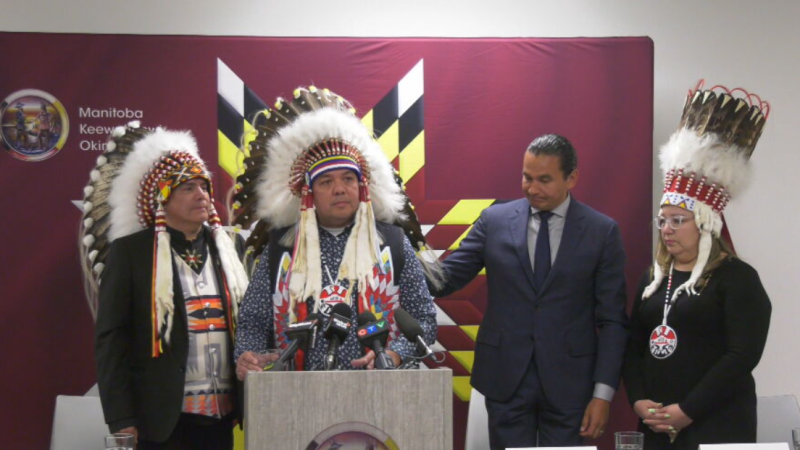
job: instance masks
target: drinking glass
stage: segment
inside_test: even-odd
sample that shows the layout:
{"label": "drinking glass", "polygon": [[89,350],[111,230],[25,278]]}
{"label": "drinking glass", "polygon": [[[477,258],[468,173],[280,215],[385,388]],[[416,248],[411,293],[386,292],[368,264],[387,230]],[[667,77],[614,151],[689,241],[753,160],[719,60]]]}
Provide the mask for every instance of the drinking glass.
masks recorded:
{"label": "drinking glass", "polygon": [[792,441],[794,449],[795,450],[800,450],[800,428],[793,428],[792,431]]}
{"label": "drinking glass", "polygon": [[620,431],[615,433],[615,446],[616,450],[642,450],[644,441],[644,436],[642,432],[628,431]]}
{"label": "drinking glass", "polygon": [[134,450],[134,435],[129,433],[116,433],[105,436],[105,446],[106,450]]}

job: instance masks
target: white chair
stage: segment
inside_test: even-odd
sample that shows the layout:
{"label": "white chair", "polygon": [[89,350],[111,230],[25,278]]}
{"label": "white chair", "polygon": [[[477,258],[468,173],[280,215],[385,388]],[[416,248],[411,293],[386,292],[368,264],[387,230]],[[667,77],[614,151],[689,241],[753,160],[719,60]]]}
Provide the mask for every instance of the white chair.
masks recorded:
{"label": "white chair", "polygon": [[83,395],[89,397],[89,396],[94,397],[98,397],[98,399],[100,395],[99,392],[99,387],[97,383],[96,383]]}
{"label": "white chair", "polygon": [[105,422],[99,397],[89,396],[71,396],[59,395],[57,398],[51,438],[50,450],[101,450],[105,448],[104,437],[110,433]]}
{"label": "white chair", "polygon": [[791,450],[784,441],[779,443],[767,443],[745,444],[703,444],[699,445],[699,450]]}
{"label": "white chair", "polygon": [[465,450],[485,450],[490,448],[488,426],[488,417],[485,405],[485,397],[473,388],[471,392],[470,404],[469,405],[466,435]]}
{"label": "white chair", "polygon": [[794,395],[783,395],[781,396],[759,397],[757,401],[757,416],[758,420],[757,439],[757,443],[769,443],[786,442],[791,450],[793,447],[791,430],[794,428],[800,428],[800,408]]}

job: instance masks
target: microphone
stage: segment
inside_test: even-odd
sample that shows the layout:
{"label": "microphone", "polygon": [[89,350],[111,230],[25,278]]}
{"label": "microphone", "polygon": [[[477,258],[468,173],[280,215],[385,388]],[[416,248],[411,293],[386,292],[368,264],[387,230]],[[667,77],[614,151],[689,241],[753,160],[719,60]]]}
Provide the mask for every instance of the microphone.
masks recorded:
{"label": "microphone", "polygon": [[408,340],[416,344],[418,355],[419,353],[423,359],[433,356],[434,352],[423,339],[424,332],[417,320],[413,318],[410,314],[401,308],[397,308],[395,311],[395,320],[399,328]]}
{"label": "microphone", "polygon": [[324,330],[324,337],[330,341],[324,363],[324,370],[334,370],[337,364],[337,352],[340,345],[347,337],[352,326],[351,320],[352,314],[352,310],[346,303],[338,303],[332,309],[330,317]]}
{"label": "microphone", "polygon": [[280,356],[276,363],[280,365],[284,364],[292,358],[298,350],[305,350],[309,347],[306,344],[311,340],[313,349],[313,343],[319,323],[319,316],[316,314],[310,314],[305,321],[292,323],[288,327],[286,331],[286,336],[293,341]]}
{"label": "microphone", "polygon": [[386,343],[390,330],[388,320],[385,319],[377,320],[372,312],[366,311],[358,316],[357,320],[359,325],[356,334],[360,342],[365,346],[373,350],[375,354],[375,368],[381,370],[386,370],[395,369],[394,363],[391,357],[385,353],[384,346]]}

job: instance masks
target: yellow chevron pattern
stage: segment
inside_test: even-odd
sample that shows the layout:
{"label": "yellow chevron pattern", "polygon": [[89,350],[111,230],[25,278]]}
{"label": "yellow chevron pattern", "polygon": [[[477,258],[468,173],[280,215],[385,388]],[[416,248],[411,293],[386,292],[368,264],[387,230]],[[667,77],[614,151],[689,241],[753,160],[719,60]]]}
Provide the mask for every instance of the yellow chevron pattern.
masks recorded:
{"label": "yellow chevron pattern", "polygon": [[479,217],[481,212],[496,201],[493,199],[465,199],[458,202],[438,223],[440,225],[472,225]]}
{"label": "yellow chevron pattern", "polygon": [[249,157],[249,145],[255,139],[256,134],[252,132],[254,129],[251,123],[243,118],[244,128],[244,141],[243,145],[244,153],[241,154],[238,143],[233,142],[218,129],[218,163],[223,170],[234,179],[240,174],[244,158]]}
{"label": "yellow chevron pattern", "polygon": [[220,167],[233,178],[237,177],[238,168],[241,164],[243,160],[239,151],[238,146],[231,142],[223,132],[218,130],[218,162]]}
{"label": "yellow chevron pattern", "polygon": [[467,371],[471,373],[474,361],[474,351],[450,351],[450,355],[452,355]]}
{"label": "yellow chevron pattern", "polygon": [[479,326],[477,325],[463,325],[459,327],[474,341],[478,340],[477,339],[477,335],[479,330]]}
{"label": "yellow chevron pattern", "polygon": [[471,396],[471,392],[472,388],[470,382],[470,377],[466,376],[453,376],[453,390],[456,395],[461,401],[465,402],[469,402]]}
{"label": "yellow chevron pattern", "polygon": [[406,184],[408,182],[404,180],[409,180],[421,170],[425,163],[425,158],[424,131],[422,131],[416,138],[403,149],[399,156],[399,174]]}
{"label": "yellow chevron pattern", "polygon": [[400,153],[402,149],[399,148],[399,125],[397,120],[377,139],[384,153],[389,161],[393,161]]}

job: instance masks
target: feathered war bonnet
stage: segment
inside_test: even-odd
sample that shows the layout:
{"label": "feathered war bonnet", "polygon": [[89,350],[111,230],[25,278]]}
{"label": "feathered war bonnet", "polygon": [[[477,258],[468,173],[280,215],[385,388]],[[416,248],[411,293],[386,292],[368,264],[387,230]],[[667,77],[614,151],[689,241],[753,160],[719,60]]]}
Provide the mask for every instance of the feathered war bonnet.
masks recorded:
{"label": "feathered war bonnet", "polygon": [[[308,297],[318,300],[322,290],[321,257],[317,222],[312,189],[313,179],[326,171],[349,168],[359,177],[359,204],[338,272],[338,280],[347,279],[362,295],[373,276],[373,269],[379,261],[381,238],[376,229],[376,220],[401,226],[420,252],[428,249],[409,200],[402,189],[401,181],[372,134],[356,116],[354,108],[347,100],[329,90],[312,87],[295,89],[293,101],[278,99],[273,109],[267,109],[253,121],[258,134],[252,142],[244,160],[244,173],[237,178],[233,206],[234,224],[248,229],[258,219],[247,244],[249,257],[259,256],[267,246],[269,231],[294,226],[293,230],[284,235],[283,244],[293,247],[292,261],[288,272],[290,320],[295,321],[296,307]],[[425,269],[437,267],[435,256]]]}
{"label": "feathered war bonnet", "polygon": [[[132,122],[126,127],[118,127],[114,130],[103,154],[90,174],[90,182],[84,189],[84,215],[80,230],[82,261],[86,289],[93,315],[96,315],[98,294],[109,246],[114,240],[150,227],[155,228],[152,294],[153,322],[152,336],[153,340],[152,356],[156,357],[163,353],[162,340],[169,345],[174,314],[172,262],[170,236],[166,231],[166,220],[163,205],[167,203],[173,190],[190,179],[202,179],[208,183],[209,193],[213,197],[211,177],[204,163],[200,158],[195,140],[189,131],[170,131],[159,127],[153,131],[139,127],[139,122]],[[225,287],[229,293],[231,319],[235,321],[240,303],[247,286],[247,276],[238,259],[233,243],[221,226],[221,221],[211,201],[209,205],[209,222],[224,274]]]}
{"label": "feathered war bonnet", "polygon": [[[705,80],[701,80],[694,90],[690,90],[687,96],[679,128],[661,148],[659,160],[665,178],[661,206],[673,205],[694,213],[694,222],[700,232],[700,238],[698,255],[689,280],[674,291],[673,299],[685,290],[695,295],[695,288],[708,262],[712,244],[712,237],[720,238],[724,224],[723,210],[729,202],[747,183],[750,171],[748,162],[754,150],[769,114],[769,104],[756,95],[739,88],[730,90],[722,86],[716,86],[706,90],[702,88]],[[643,298],[648,298],[657,290],[665,275],[665,268],[656,261],[654,265],[654,279],[644,292]]]}

